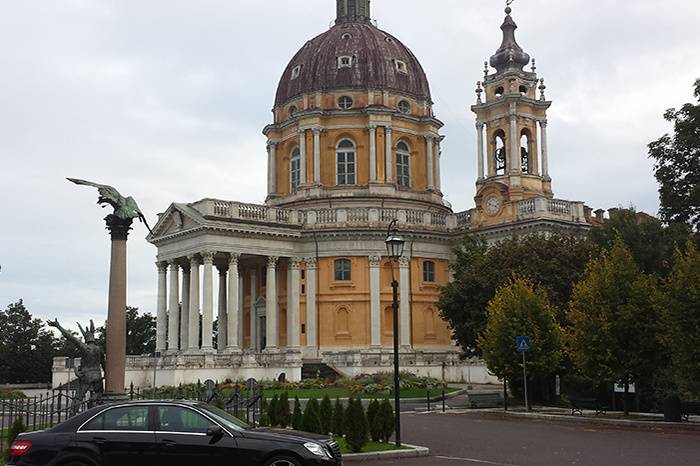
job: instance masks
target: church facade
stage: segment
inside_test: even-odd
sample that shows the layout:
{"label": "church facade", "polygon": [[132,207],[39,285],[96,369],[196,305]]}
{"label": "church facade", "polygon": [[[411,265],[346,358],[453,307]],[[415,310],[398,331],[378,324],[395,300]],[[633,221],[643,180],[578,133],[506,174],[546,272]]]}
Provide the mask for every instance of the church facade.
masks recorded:
{"label": "church facade", "polygon": [[[399,281],[399,335],[402,369],[455,381],[485,382],[494,380],[479,362],[460,360],[460,351],[438,309],[440,287],[449,282],[452,250],[466,234],[477,234],[492,242],[517,234],[544,233],[555,230],[582,232],[590,227],[590,211],[582,203],[554,199],[548,170],[547,111],[551,103],[545,97],[545,87],[529,57],[515,41],[515,24],[507,8],[501,46],[486,66],[472,109],[476,116],[478,178],[474,209],[455,213],[443,198],[441,183],[442,123],[435,115],[427,78],[416,56],[394,36],[377,28],[371,19],[369,0],[338,0],[335,26],[304,44],[284,71],[276,93],[272,122],[262,130],[267,138],[267,199],[256,205],[227,200],[205,199],[186,204],[171,204],[161,216],[148,240],[157,247],[157,350],[163,353],[158,364],[158,385],[173,385],[207,379],[277,378],[282,372],[289,380],[299,380],[306,371],[324,364],[345,375],[391,370],[393,339],[392,276]],[[129,356],[126,381],[148,387],[152,380],[152,361],[145,357]],[[406,241],[404,256],[393,265],[388,259],[384,242],[390,221],[397,220],[399,232]]]}

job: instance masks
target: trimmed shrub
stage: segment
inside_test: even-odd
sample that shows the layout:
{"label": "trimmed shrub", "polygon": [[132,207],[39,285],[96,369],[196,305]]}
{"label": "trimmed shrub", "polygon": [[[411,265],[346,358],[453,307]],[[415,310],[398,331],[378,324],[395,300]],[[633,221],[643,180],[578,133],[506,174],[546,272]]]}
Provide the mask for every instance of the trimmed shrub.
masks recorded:
{"label": "trimmed shrub", "polygon": [[327,394],[325,395],[320,404],[320,419],[322,431],[323,435],[331,433],[332,429],[333,419],[333,411],[331,401]]}
{"label": "trimmed shrub", "polygon": [[279,399],[278,395],[274,395],[270,402],[267,410],[269,426],[274,427],[279,426],[278,415],[278,409]]}
{"label": "trimmed shrub", "polygon": [[261,416],[259,420],[259,426],[268,426],[270,425],[269,418],[269,407],[268,403],[264,397],[261,400]]}
{"label": "trimmed shrub", "polygon": [[323,434],[322,430],[320,418],[320,409],[318,401],[315,398],[308,401],[304,411],[303,420],[303,430],[307,432],[314,433]]}
{"label": "trimmed shrub", "polygon": [[302,430],[303,426],[303,415],[298,397],[295,397],[294,404],[294,408],[291,422],[293,430]]}
{"label": "trimmed shrub", "polygon": [[276,418],[278,425],[282,428],[286,428],[290,423],[291,419],[291,415],[289,405],[289,401],[288,392],[285,391],[282,395],[277,404],[277,414]]}
{"label": "trimmed shrub", "polygon": [[348,408],[346,414],[346,429],[347,433],[346,438],[348,445],[353,452],[360,452],[368,440],[368,428],[367,419],[360,399],[351,399],[348,404]]}
{"label": "trimmed shrub", "polygon": [[382,435],[383,425],[380,413],[380,406],[379,402],[374,398],[369,404],[367,410],[367,420],[369,428],[370,437],[372,441],[377,442],[383,438]]}
{"label": "trimmed shrub", "polygon": [[8,432],[8,460],[9,458],[9,445],[11,445],[20,433],[26,432],[26,427],[21,417],[17,417],[11,426]]}
{"label": "trimmed shrub", "polygon": [[382,426],[381,431],[381,435],[384,442],[387,443],[391,440],[390,439],[394,432],[394,411],[391,404],[388,399],[384,399],[380,406],[379,414],[377,417]]}
{"label": "trimmed shrub", "polygon": [[336,398],[333,412],[332,429],[333,434],[337,436],[343,436],[346,431],[344,427],[345,425],[345,409],[339,398]]}

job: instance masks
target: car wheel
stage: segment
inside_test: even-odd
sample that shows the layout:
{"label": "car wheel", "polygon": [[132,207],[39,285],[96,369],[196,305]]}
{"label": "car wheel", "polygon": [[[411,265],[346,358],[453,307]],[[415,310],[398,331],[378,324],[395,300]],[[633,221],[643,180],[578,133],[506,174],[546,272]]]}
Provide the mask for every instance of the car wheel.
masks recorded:
{"label": "car wheel", "polygon": [[66,463],[64,463],[60,466],[87,466],[89,465],[80,461],[70,461]]}
{"label": "car wheel", "polygon": [[263,466],[300,466],[300,462],[292,457],[286,456],[276,456],[267,461]]}

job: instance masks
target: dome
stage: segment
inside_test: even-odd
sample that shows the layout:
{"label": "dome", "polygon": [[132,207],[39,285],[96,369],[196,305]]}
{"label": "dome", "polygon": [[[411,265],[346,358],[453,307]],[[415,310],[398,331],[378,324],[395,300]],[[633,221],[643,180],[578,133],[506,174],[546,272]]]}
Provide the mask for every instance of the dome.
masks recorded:
{"label": "dome", "polygon": [[420,101],[431,100],[428,82],[422,67],[417,59],[409,49],[393,36],[379,29],[368,21],[348,22],[340,21],[328,31],[307,42],[291,61],[284,72],[276,93],[275,106],[280,106],[301,95],[311,93],[350,89],[387,91],[406,95]]}

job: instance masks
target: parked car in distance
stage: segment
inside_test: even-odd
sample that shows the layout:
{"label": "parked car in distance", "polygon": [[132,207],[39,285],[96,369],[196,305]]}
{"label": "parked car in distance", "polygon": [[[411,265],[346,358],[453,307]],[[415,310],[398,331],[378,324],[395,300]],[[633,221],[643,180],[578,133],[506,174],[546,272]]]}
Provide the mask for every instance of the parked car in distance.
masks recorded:
{"label": "parked car in distance", "polygon": [[48,430],[20,434],[10,448],[8,466],[191,466],[195,465],[220,466],[337,466],[343,465],[338,443],[326,436],[283,429],[253,428],[225,411],[204,403],[187,401],[129,401],[98,406],[82,413]]}

